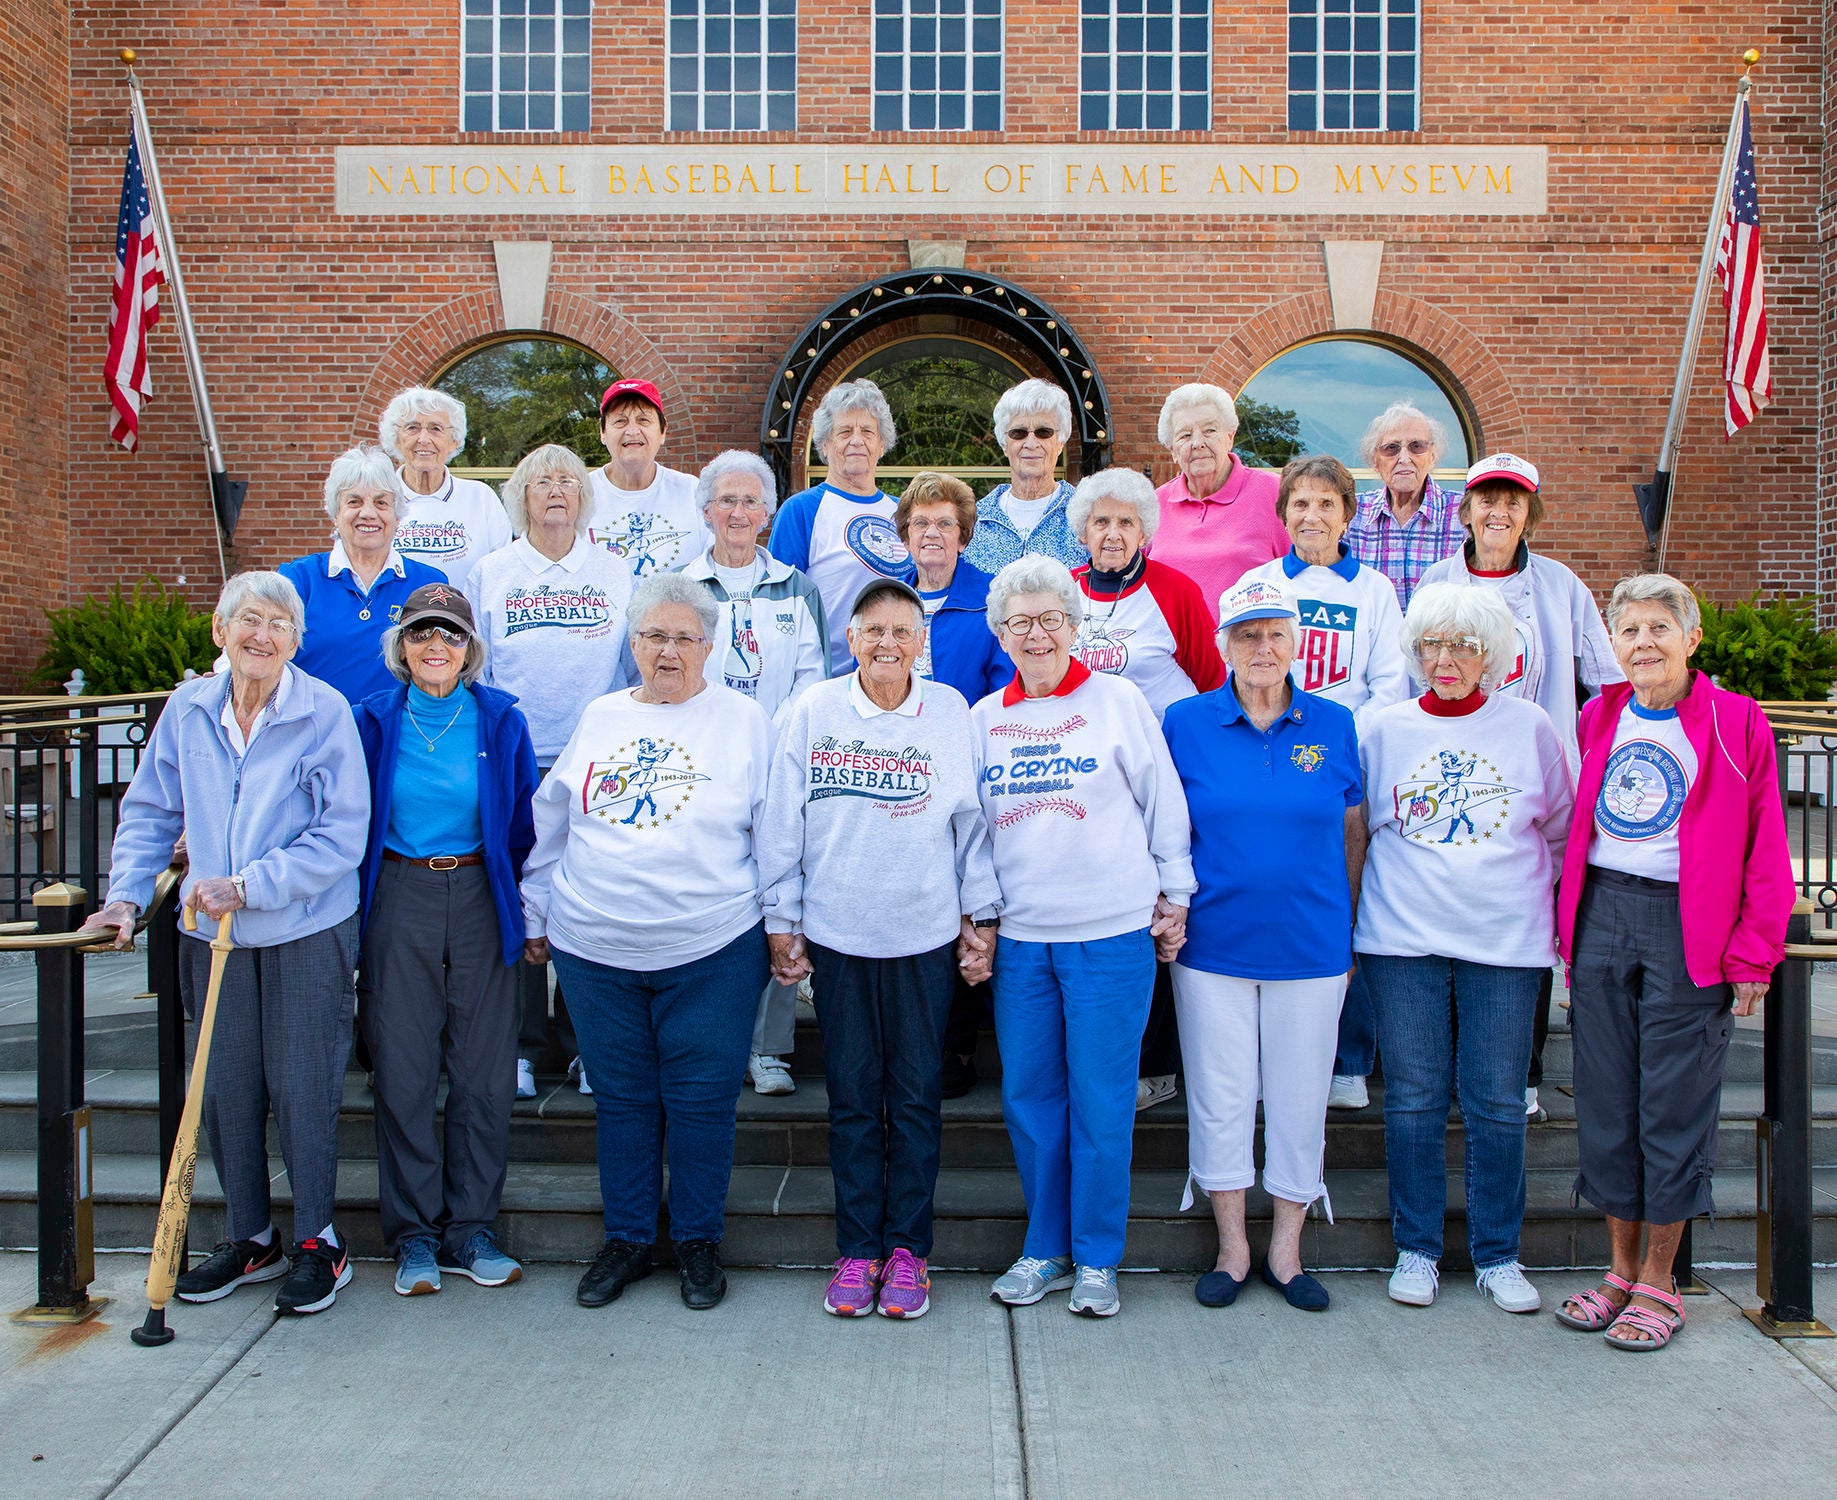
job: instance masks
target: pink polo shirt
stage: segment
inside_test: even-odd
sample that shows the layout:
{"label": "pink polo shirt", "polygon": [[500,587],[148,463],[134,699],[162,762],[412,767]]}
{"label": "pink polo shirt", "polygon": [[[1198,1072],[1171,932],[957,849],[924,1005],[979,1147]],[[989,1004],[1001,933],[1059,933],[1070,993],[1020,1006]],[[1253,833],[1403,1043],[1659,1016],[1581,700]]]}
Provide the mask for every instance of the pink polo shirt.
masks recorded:
{"label": "pink polo shirt", "polygon": [[1202,500],[1192,497],[1182,474],[1156,490],[1160,505],[1159,529],[1146,549],[1154,559],[1186,574],[1200,586],[1211,620],[1216,623],[1220,596],[1251,569],[1288,554],[1292,541],[1275,513],[1280,478],[1276,472],[1251,468],[1235,457],[1224,487]]}

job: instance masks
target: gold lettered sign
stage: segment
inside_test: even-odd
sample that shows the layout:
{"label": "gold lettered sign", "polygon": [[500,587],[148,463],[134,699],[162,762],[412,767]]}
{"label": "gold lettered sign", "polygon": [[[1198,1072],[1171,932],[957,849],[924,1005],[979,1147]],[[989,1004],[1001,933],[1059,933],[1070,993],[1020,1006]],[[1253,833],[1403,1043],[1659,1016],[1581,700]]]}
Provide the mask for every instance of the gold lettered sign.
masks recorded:
{"label": "gold lettered sign", "polygon": [[1463,147],[1152,145],[1072,144],[1013,146],[602,146],[340,147],[337,151],[336,211],[347,215],[564,214],[601,215],[1157,215],[1541,215],[1547,210],[1548,151],[1542,146]]}

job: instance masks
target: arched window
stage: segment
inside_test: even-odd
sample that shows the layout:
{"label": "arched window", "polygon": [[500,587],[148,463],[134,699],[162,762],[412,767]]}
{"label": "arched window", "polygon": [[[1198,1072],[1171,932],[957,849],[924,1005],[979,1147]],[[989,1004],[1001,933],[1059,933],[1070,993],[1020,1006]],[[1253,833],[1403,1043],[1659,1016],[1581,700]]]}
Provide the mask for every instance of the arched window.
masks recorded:
{"label": "arched window", "polygon": [[581,345],[551,337],[520,337],[472,349],[445,368],[430,384],[462,401],[467,409],[467,441],[451,467],[456,473],[493,482],[506,478],[523,455],[542,444],[557,443],[574,450],[590,469],[608,459],[599,437],[599,396],[619,376],[602,359]]}
{"label": "arched window", "polygon": [[1370,337],[1326,336],[1294,346],[1269,361],[1246,382],[1239,396],[1241,423],[1237,449],[1252,464],[1276,468],[1298,453],[1329,453],[1339,458],[1361,479],[1376,477],[1361,463],[1357,442],[1372,419],[1394,402],[1407,399],[1447,428],[1449,449],[1440,456],[1437,477],[1462,477],[1473,460],[1479,436],[1453,383],[1401,345]]}

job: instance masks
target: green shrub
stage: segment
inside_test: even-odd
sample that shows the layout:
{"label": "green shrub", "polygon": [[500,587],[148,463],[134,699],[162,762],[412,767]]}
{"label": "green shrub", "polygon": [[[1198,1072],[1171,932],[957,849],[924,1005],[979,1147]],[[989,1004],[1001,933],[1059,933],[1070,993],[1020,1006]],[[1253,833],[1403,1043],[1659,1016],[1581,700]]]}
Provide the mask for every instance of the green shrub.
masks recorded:
{"label": "green shrub", "polygon": [[1774,599],[1762,605],[1758,593],[1724,608],[1699,595],[1704,635],[1693,663],[1713,676],[1721,687],[1765,701],[1827,701],[1837,674],[1837,636],[1818,627],[1814,602],[1808,598]]}
{"label": "green shrub", "polygon": [[212,640],[210,613],[194,611],[183,597],[150,578],[126,594],[118,584],[106,596],[91,598],[69,608],[46,610],[51,635],[32,679],[52,692],[61,687],[75,669],[82,668],[87,696],[164,691],[178,684],[186,668],[208,672],[218,651]]}

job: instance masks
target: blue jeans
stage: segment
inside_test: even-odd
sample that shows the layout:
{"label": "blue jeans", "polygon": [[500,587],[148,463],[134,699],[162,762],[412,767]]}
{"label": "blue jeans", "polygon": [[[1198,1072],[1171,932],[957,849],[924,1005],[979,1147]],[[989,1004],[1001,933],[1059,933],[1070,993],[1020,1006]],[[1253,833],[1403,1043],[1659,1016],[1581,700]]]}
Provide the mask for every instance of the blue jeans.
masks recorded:
{"label": "blue jeans", "polygon": [[1334,1075],[1367,1078],[1375,1068],[1377,1041],[1376,1018],[1362,962],[1350,975],[1338,1023],[1338,1037],[1333,1068]]}
{"label": "blue jeans", "polygon": [[1465,1182],[1469,1244],[1474,1267],[1479,1271],[1517,1260],[1526,1198],[1524,1083],[1541,968],[1500,967],[1441,957],[1402,957],[1360,954],[1357,961],[1368,979],[1385,1066],[1385,1127],[1390,1206],[1395,1247],[1440,1260],[1446,1207],[1446,1143],[1451,1097],[1457,1094],[1466,1135]]}
{"label": "blue jeans", "polygon": [[1043,1259],[1070,1254],[1081,1265],[1111,1267],[1121,1262],[1126,1238],[1139,1047],[1155,982],[1154,946],[1146,928],[1106,939],[1080,943],[1042,943],[999,938],[993,982],[996,1029],[1003,1067],[1003,1107],[1030,1217],[1022,1254]]}
{"label": "blue jeans", "polygon": [[551,956],[569,999],[584,1068],[595,1092],[598,1164],[607,1237],[647,1244],[655,1239],[662,1191],[663,1129],[668,1126],[670,1235],[673,1241],[720,1240],[735,1143],[736,1106],[747,1063],[756,1006],[769,966],[762,922],[704,959],[658,971],[625,970],[599,964],[554,949]]}

